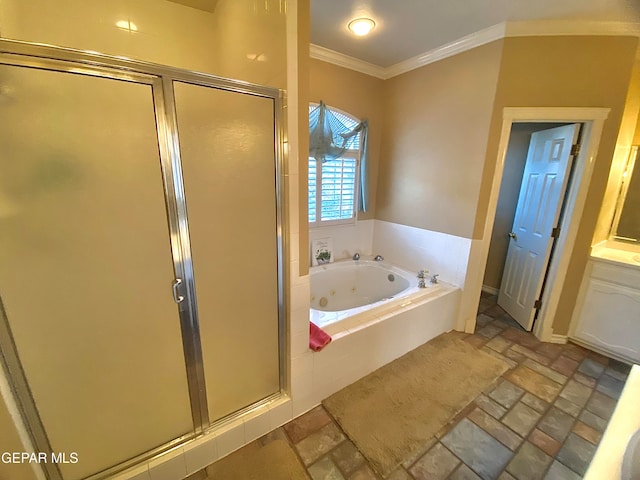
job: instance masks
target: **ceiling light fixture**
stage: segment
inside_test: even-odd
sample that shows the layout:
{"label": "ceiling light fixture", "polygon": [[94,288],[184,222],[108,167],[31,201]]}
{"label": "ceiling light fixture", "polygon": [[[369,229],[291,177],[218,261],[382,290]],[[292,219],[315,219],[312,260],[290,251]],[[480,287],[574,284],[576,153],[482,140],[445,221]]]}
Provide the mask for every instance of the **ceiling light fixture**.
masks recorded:
{"label": "ceiling light fixture", "polygon": [[352,20],[348,24],[348,29],[352,32],[357,36],[364,36],[372,31],[376,24],[372,19],[363,17]]}

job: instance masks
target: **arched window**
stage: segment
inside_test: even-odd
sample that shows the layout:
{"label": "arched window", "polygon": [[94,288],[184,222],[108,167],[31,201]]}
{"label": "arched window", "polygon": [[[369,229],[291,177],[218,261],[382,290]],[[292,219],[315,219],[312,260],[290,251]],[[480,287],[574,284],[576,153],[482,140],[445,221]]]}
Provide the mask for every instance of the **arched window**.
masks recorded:
{"label": "arched window", "polygon": [[[344,144],[345,150],[336,158],[315,158],[309,155],[308,196],[308,213],[309,223],[311,227],[329,224],[354,222],[356,217],[357,196],[359,185],[359,177],[361,142],[361,134],[357,133],[346,140]],[[359,120],[346,113],[327,106],[334,131],[350,131],[360,124]],[[317,108],[319,104],[309,104],[309,114]]]}

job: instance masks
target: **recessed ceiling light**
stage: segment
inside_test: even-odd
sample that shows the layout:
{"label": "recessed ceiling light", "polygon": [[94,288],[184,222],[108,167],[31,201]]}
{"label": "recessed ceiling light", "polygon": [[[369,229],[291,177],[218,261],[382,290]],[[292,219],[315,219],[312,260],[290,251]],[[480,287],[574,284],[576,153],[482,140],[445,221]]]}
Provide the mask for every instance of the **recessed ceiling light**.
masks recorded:
{"label": "recessed ceiling light", "polygon": [[371,32],[376,24],[372,19],[363,17],[355,19],[349,22],[348,29],[358,36],[364,36]]}

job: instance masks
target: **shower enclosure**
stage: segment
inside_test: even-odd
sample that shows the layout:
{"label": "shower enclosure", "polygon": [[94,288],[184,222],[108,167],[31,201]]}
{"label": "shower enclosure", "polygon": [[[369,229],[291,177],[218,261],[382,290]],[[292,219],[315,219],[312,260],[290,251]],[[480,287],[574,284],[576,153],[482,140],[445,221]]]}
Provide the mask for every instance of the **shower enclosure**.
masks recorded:
{"label": "shower enclosure", "polygon": [[65,455],[66,462],[42,464],[49,479],[102,478],[196,436],[220,422],[279,396],[284,386],[284,298],[282,194],[283,96],[280,90],[139,62],[12,41],[0,41],[0,342],[2,362],[36,451]]}

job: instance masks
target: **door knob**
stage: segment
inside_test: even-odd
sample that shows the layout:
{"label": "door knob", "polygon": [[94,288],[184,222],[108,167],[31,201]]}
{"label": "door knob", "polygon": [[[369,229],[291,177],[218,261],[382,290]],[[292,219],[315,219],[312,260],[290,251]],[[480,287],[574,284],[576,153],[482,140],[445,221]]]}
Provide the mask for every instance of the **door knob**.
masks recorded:
{"label": "door knob", "polygon": [[510,232],[509,234],[508,232],[508,237],[513,239],[517,241],[517,237],[516,233],[512,232]]}

